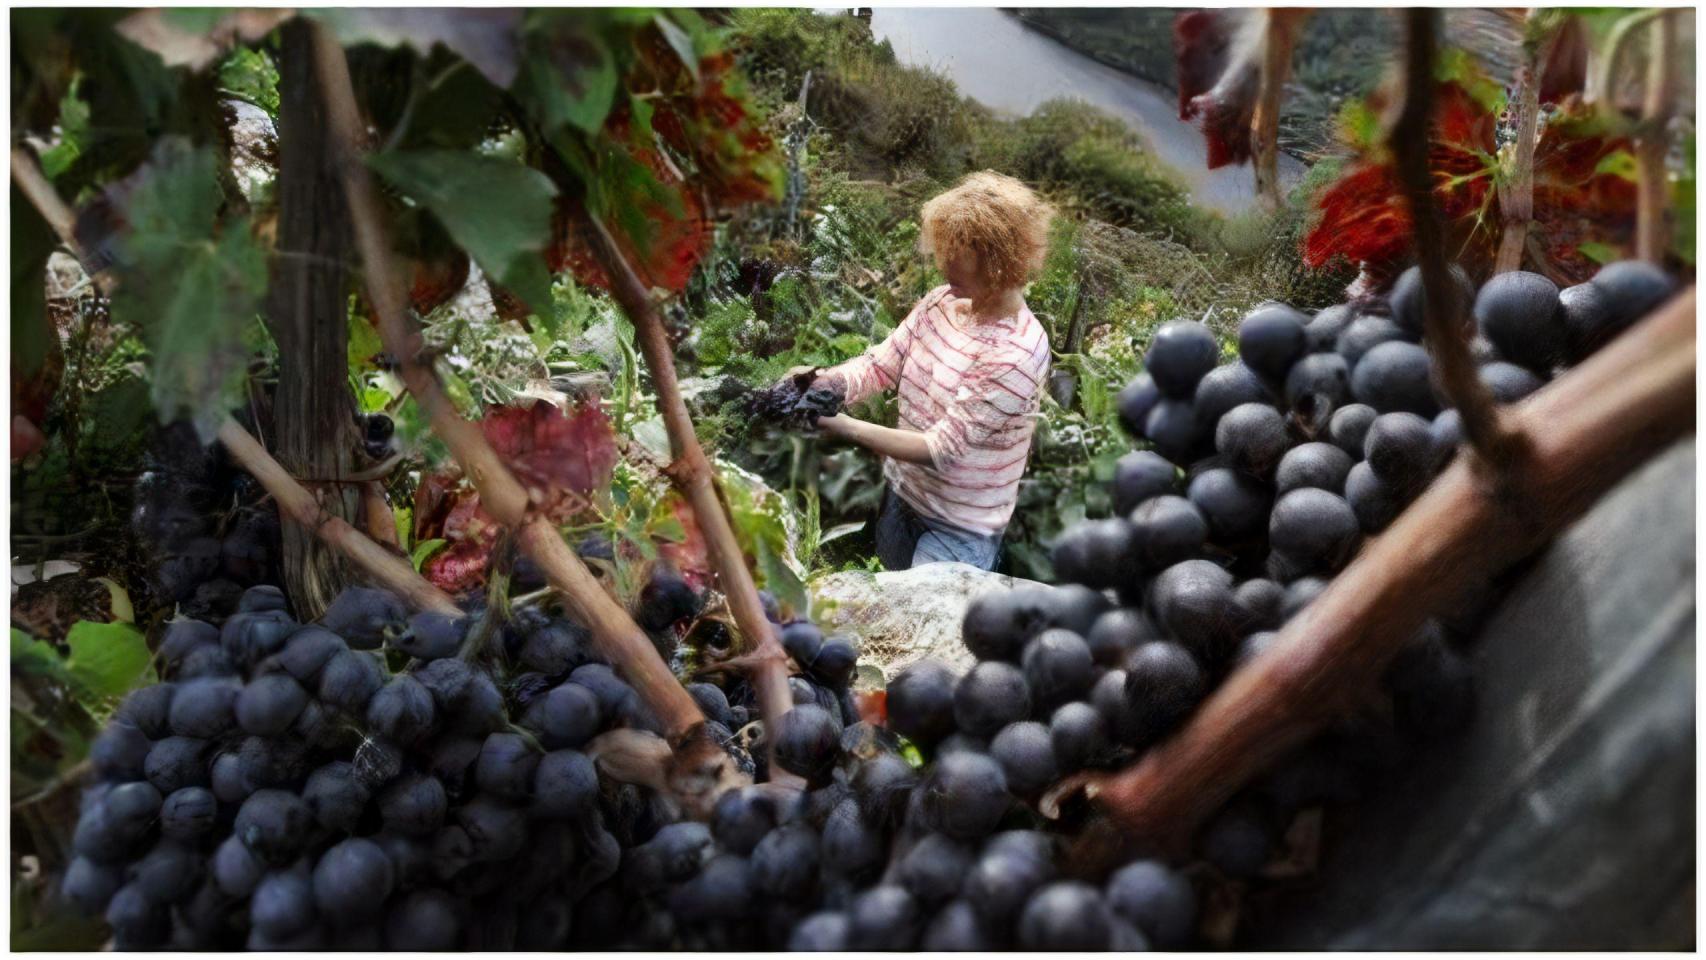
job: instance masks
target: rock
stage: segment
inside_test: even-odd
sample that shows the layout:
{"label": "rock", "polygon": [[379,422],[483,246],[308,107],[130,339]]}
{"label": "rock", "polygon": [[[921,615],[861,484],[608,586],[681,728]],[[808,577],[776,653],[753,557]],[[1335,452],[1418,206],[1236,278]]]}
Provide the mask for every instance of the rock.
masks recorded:
{"label": "rock", "polygon": [[1034,581],[988,572],[964,563],[933,563],[902,571],[875,573],[854,571],[826,574],[810,583],[814,617],[826,634],[842,633],[858,640],[861,665],[870,664],[880,668],[886,681],[911,662],[926,658],[938,659],[957,671],[969,670],[976,660],[961,642],[961,622],[968,603],[981,594],[1035,585]]}
{"label": "rock", "polygon": [[231,110],[231,162],[234,179],[246,198],[252,203],[261,202],[264,188],[276,177],[277,149],[277,130],[272,118],[261,108],[242,100],[228,99],[221,102]]}
{"label": "rock", "polygon": [[684,402],[695,415],[711,414],[727,402],[741,397],[749,391],[749,387],[733,376],[723,375],[719,376],[685,377],[679,381],[679,389]]}

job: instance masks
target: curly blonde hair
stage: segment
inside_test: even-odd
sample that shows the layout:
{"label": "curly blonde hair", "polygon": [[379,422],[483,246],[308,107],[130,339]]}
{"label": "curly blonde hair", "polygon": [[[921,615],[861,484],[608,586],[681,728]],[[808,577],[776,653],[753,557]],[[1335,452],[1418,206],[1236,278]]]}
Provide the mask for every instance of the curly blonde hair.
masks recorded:
{"label": "curly blonde hair", "polygon": [[967,175],[957,185],[927,201],[922,207],[919,249],[934,256],[939,268],[957,252],[971,252],[978,256],[982,271],[993,283],[1006,287],[1022,285],[1041,269],[1046,255],[1049,229],[1055,209],[1018,179],[988,169]]}

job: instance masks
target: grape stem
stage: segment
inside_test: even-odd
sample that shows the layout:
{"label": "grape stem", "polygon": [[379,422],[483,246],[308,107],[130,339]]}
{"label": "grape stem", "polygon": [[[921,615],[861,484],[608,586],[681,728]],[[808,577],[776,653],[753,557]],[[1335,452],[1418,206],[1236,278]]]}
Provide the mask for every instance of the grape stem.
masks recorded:
{"label": "grape stem", "polygon": [[[1467,457],[1459,457],[1384,533],[1374,538],[1316,600],[1285,625],[1267,650],[1227,678],[1180,731],[1125,770],[1093,780],[1083,791],[1107,816],[1111,829],[1087,832],[1103,847],[1115,835],[1131,847],[1167,852],[1188,843],[1196,826],[1245,785],[1358,701],[1427,618],[1452,607],[1466,591],[1536,551],[1646,460],[1694,431],[1695,289],[1691,286],[1596,354],[1512,408],[1512,421],[1534,439],[1532,467],[1516,478],[1534,510],[1512,511],[1479,480]],[[1088,844],[1080,853],[1096,861],[1115,852]]]}
{"label": "grape stem", "polygon": [[1466,439],[1497,480],[1507,479],[1527,460],[1528,439],[1512,429],[1501,416],[1470,355],[1467,342],[1468,327],[1460,312],[1464,306],[1447,265],[1442,225],[1433,198],[1433,183],[1429,160],[1435,93],[1434,67],[1439,15],[1434,9],[1414,8],[1405,11],[1406,31],[1405,83],[1401,110],[1390,132],[1389,143],[1410,214],[1423,287],[1424,339],[1438,369],[1440,384],[1450,404],[1458,410]]}
{"label": "grape stem", "polygon": [[313,494],[300,484],[235,420],[226,417],[218,429],[218,438],[234,461],[257,479],[279,505],[282,512],[348,558],[375,581],[398,595],[412,608],[460,615],[461,611],[451,597],[416,572],[405,558],[388,550],[342,519],[323,510]]}
{"label": "grape stem", "polygon": [[[576,207],[597,259],[611,279],[612,294],[632,323],[655,388],[656,405],[668,435],[674,460],[664,471],[688,499],[705,540],[719,582],[736,623],[749,644],[750,673],[767,731],[777,730],[780,718],[792,705],[785,654],[776,628],[765,616],[757,588],[735,534],[725,496],[718,485],[713,468],[698,441],[689,413],[680,393],[672,349],[657,304],[602,222],[582,207]],[[773,755],[769,766],[771,782],[792,783],[798,779],[775,765]],[[766,737],[774,745],[775,736]]]}
{"label": "grape stem", "polygon": [[597,652],[625,678],[662,722],[672,743],[687,737],[705,721],[700,710],[638,626],[564,542],[549,520],[530,513],[530,499],[476,425],[460,416],[429,362],[423,362],[423,336],[410,318],[377,187],[361,156],[366,137],[343,48],[323,24],[314,24],[316,72],[327,108],[327,117],[363,265],[367,290],[385,348],[396,359],[402,380],[479,493],[482,507],[502,524],[516,530],[519,546],[538,564],[550,584],[561,591],[572,614],[591,632]]}

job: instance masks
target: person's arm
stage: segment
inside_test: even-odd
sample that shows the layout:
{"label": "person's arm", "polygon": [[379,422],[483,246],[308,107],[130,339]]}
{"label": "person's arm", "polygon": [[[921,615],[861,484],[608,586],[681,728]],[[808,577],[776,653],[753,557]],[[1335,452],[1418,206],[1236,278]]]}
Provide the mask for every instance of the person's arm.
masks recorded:
{"label": "person's arm", "polygon": [[929,466],[934,463],[926,434],[916,431],[887,427],[850,417],[843,413],[830,417],[820,417],[817,422],[823,433],[853,442],[883,456],[905,462]]}
{"label": "person's arm", "polygon": [[947,291],[944,285],[925,295],[888,337],[859,356],[821,372],[816,382],[833,381],[842,388],[844,406],[851,406],[878,392],[894,388],[898,384],[904,359],[911,346],[918,318]]}

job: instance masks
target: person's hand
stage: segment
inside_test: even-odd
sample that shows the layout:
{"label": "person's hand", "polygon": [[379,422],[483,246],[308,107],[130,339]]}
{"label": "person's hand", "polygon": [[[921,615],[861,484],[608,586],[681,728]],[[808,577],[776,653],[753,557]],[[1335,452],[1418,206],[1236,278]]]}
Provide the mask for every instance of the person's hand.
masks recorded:
{"label": "person's hand", "polygon": [[859,421],[844,414],[837,414],[830,416],[821,416],[817,418],[816,423],[818,429],[823,435],[843,439],[852,439]]}

